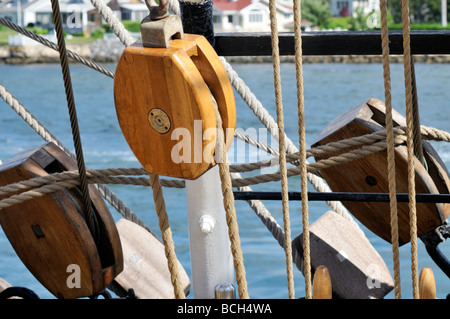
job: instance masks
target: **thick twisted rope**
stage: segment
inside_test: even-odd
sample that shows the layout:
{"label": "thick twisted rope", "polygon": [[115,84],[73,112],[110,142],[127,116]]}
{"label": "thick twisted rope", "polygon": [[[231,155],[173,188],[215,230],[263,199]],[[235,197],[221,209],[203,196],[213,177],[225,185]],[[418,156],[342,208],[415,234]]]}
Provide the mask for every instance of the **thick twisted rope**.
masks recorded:
{"label": "thick twisted rope", "polygon": [[[0,17],[0,23],[42,44],[54,50],[58,51],[58,45],[20,26],[19,26],[4,18]],[[70,50],[66,50],[68,57],[91,68],[112,78],[114,78],[114,73],[108,69],[96,63],[91,60],[80,55]]]}
{"label": "thick twisted rope", "polygon": [[294,0],[294,21],[295,43],[295,58],[296,70],[297,88],[298,110],[298,127],[299,137],[300,157],[299,155],[300,163],[301,190],[302,208],[303,242],[304,275],[305,277],[305,290],[306,298],[312,299],[312,283],[310,247],[309,221],[307,179],[306,143],[305,122],[304,89],[303,82],[302,51],[301,11],[301,0]]}
{"label": "thick twisted rope", "polygon": [[180,299],[184,299],[185,295],[179,273],[178,265],[178,261],[175,253],[175,249],[172,237],[172,233],[169,224],[169,220],[168,215],[166,211],[165,203],[162,191],[160,180],[158,175],[150,174],[150,184],[152,188],[156,211],[159,219],[159,225],[162,235],[162,239],[164,244],[165,252],[171,277],[171,281],[174,289],[175,298]]}
{"label": "thick twisted rope", "polygon": [[281,86],[280,63],[277,18],[277,10],[275,0],[270,0],[269,3],[271,27],[271,32],[273,67],[277,120],[279,141],[279,161],[281,182],[282,207],[285,238],[285,244],[286,266],[289,298],[294,300],[295,296],[292,261],[292,249],[289,212],[289,204],[288,187],[286,161],[284,122],[282,97]]}
{"label": "thick twisted rope", "polygon": [[222,119],[218,109],[217,103],[211,93],[216,121],[216,129],[217,129],[215,149],[215,161],[219,166],[219,173],[221,181],[221,186],[223,198],[223,202],[226,215],[226,220],[228,228],[228,232],[231,245],[231,250],[233,258],[234,267],[236,272],[236,280],[238,287],[238,294],[241,299],[249,299],[247,284],[246,275],[240,241],[239,230],[235,208],[234,197],[232,190],[232,185],[227,156],[227,150],[225,146],[225,141],[224,132],[222,126]]}
{"label": "thick twisted rope", "polygon": [[392,110],[390,77],[389,54],[389,43],[387,17],[387,0],[381,0],[380,5],[382,29],[382,47],[383,71],[385,95],[386,115],[386,130],[387,150],[388,172],[388,182],[390,198],[390,211],[391,233],[391,239],[393,255],[394,279],[395,299],[401,299],[400,272],[399,247],[398,220],[398,216],[396,192],[395,163],[395,158]]}
{"label": "thick twisted rope", "polygon": [[417,220],[415,192],[415,172],[414,159],[415,155],[414,148],[414,139],[413,132],[414,118],[412,99],[412,88],[411,65],[410,38],[409,4],[409,0],[401,0],[402,12],[403,44],[404,63],[405,91],[406,116],[407,126],[406,134],[407,138],[408,168],[408,180],[409,204],[411,255],[411,266],[412,274],[413,296],[415,300],[419,298],[417,248]]}
{"label": "thick twisted rope", "polygon": [[98,241],[99,232],[98,225],[95,219],[94,213],[92,209],[88,185],[86,175],[86,171],[78,123],[74,98],[69,67],[68,63],[65,43],[61,17],[58,0],[51,0],[53,21],[54,21],[58,44],[58,49],[60,57],[61,67],[64,83],[72,131],[73,141],[74,143],[78,169],[80,173],[80,186],[83,202],[83,214],[85,219],[94,239]]}

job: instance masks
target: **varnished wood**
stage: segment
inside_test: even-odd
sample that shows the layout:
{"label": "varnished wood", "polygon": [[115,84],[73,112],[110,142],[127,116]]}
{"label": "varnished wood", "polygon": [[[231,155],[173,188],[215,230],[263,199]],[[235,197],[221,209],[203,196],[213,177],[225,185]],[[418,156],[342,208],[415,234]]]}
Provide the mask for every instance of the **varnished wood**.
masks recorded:
{"label": "varnished wood", "polygon": [[332,299],[332,285],[330,276],[328,270],[325,266],[319,266],[315,271],[314,275],[313,284],[313,299]]}
{"label": "varnished wood", "polygon": [[[225,71],[217,55],[203,36],[185,34],[184,39],[173,39],[168,49],[145,48],[138,42],[125,49],[116,69],[114,92],[117,116],[123,133],[130,147],[139,161],[148,172],[161,175],[191,179],[195,179],[215,164],[213,159],[215,142],[215,136],[208,136],[204,132],[215,132],[216,123],[210,89],[218,103],[219,112],[222,116],[224,131],[228,128],[235,129],[236,117],[233,91]],[[180,150],[179,137],[171,137],[175,129],[186,129],[190,134],[191,157],[186,162],[176,163],[172,157],[172,151],[184,153],[186,149]],[[159,108],[167,114],[171,123],[170,130],[164,134],[157,133],[149,124],[148,115],[153,108]],[[195,121],[201,121],[201,131],[194,132],[196,128]],[[231,145],[232,138],[227,138],[227,146]]]}
{"label": "varnished wood", "polygon": [[430,268],[423,268],[421,271],[419,278],[419,298],[422,299],[436,299],[436,287],[435,278],[433,272]]}
{"label": "varnished wood", "polygon": [[[152,234],[140,226],[130,221],[121,218],[117,223],[117,228],[119,232],[122,244],[124,256],[124,271],[115,278],[115,284],[113,289],[120,294],[120,291],[125,292],[132,288],[136,296],[141,299],[174,299],[175,297],[164,249],[164,245]],[[188,295],[190,287],[190,280],[182,265],[178,262],[179,273],[183,288],[186,295]]]}
{"label": "varnished wood", "polygon": [[[389,193],[388,182],[387,151],[381,151],[365,157],[340,165],[321,170],[322,175],[326,180],[332,190],[338,192]],[[327,143],[372,133],[384,129],[385,105],[379,100],[371,98],[367,102],[357,106],[341,116],[329,123],[313,146],[323,145]],[[444,165],[429,143],[423,140],[424,154],[428,164],[430,173],[415,158],[415,185],[417,194],[449,194],[448,175]],[[377,235],[389,242],[391,241],[390,212],[390,204],[378,202],[346,202],[342,202],[356,218]],[[434,230],[448,217],[450,205],[438,203],[417,203],[417,227],[419,236]],[[405,144],[395,147],[395,160],[397,193],[408,193],[407,150]],[[400,246],[410,241],[409,209],[408,203],[398,203],[398,214],[399,240]],[[405,120],[398,112],[393,113],[395,125],[405,125]],[[317,160],[339,155],[352,149],[347,148],[326,156],[315,156]]]}
{"label": "varnished wood", "polygon": [[[333,298],[354,299],[381,299],[392,290],[394,284],[390,273],[384,261],[368,240],[362,231],[353,225],[350,221],[330,210],[310,225],[310,254],[312,274],[321,266],[327,267],[332,285]],[[294,246],[303,254],[303,234],[299,234],[293,241]]]}
{"label": "varnished wood", "polygon": [[[123,269],[122,254],[120,239],[114,221],[100,195],[93,185],[89,185],[90,196],[98,225],[98,243],[95,242],[87,225],[82,215],[82,204],[81,193],[77,188],[65,189],[0,210],[0,223],[11,244],[24,264],[37,279],[53,294],[59,298],[78,298],[92,295],[103,289]],[[57,172],[76,169],[76,163],[53,143],[30,149],[18,154],[0,166],[0,185],[2,186],[40,176],[44,176]],[[78,265],[81,286],[72,288],[67,286],[68,279],[74,272],[67,267],[71,265]]]}

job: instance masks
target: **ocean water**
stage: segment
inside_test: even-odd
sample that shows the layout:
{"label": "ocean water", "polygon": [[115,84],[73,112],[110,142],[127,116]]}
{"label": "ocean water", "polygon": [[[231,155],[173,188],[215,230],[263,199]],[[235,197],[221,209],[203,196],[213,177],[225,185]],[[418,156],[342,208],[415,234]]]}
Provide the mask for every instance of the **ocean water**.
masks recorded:
{"label": "ocean water", "polygon": [[[123,137],[116,117],[113,95],[113,80],[82,65],[71,64],[70,68],[86,165],[90,168],[139,167],[138,163]],[[305,64],[304,71],[306,125],[306,140],[308,145],[312,144],[329,121],[370,97],[384,100],[384,90],[381,64]],[[67,147],[74,151],[60,65],[0,65],[0,81],[15,96]],[[236,208],[250,298],[271,298],[276,299],[288,297],[285,258],[283,250],[247,204],[236,200]],[[449,131],[450,111],[448,104],[450,100],[450,65],[428,64],[416,64],[421,124]],[[0,105],[0,160],[5,160],[21,150],[45,143],[2,99]],[[190,275],[190,262],[185,189],[163,188],[178,259]],[[0,228],[0,276],[15,286],[27,287],[33,290],[42,298],[54,298],[33,276],[21,262]],[[234,68],[276,120],[272,64],[233,64]],[[111,185],[111,189],[160,237],[160,233],[150,188],[141,186]],[[298,146],[297,106],[295,68],[293,64],[286,63],[281,65],[285,130],[289,138]],[[271,142],[262,131],[263,126],[239,96],[235,94],[238,117],[237,126],[249,134],[255,133],[264,142]],[[433,262],[419,240],[419,270],[425,267],[431,267],[436,278],[438,298],[445,298],[450,292],[450,280]],[[401,113],[405,114],[403,65],[391,64],[393,107]],[[400,247],[402,298],[412,298],[410,244]],[[370,242],[382,257],[393,275],[391,245],[375,235],[360,224]],[[250,147],[244,150],[230,150],[230,162],[246,162],[265,157],[255,149]],[[290,202],[291,225],[293,238],[302,232],[301,202]],[[330,209],[323,202],[309,202],[310,224]],[[450,166],[450,146],[443,142],[432,142],[445,164]],[[266,206],[281,226],[282,212],[281,202],[267,200]],[[304,277],[295,267],[294,274],[296,297],[304,296]],[[255,186],[254,190],[281,190],[279,181]],[[289,180],[289,191],[300,191],[300,179],[296,177]],[[439,246],[446,256],[450,254],[448,241]],[[114,209],[110,208],[115,221],[121,217]],[[109,69],[115,70],[115,64],[108,64]],[[392,291],[385,298],[395,298]]]}

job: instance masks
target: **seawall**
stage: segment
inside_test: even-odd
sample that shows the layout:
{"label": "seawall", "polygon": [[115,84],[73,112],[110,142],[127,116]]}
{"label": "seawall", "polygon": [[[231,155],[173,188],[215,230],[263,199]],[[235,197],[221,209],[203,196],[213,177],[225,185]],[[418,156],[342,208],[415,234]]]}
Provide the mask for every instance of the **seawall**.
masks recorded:
{"label": "seawall", "polygon": [[[16,47],[0,46],[0,64],[19,64],[42,63],[59,63],[59,57],[58,52],[39,44],[22,47]],[[67,44],[67,49],[86,57],[96,62],[108,63],[109,62],[113,63],[117,62],[123,52],[124,46],[121,42],[116,39],[99,39],[90,43]],[[382,63],[381,56],[363,55],[346,55],[344,56],[303,56],[303,63]],[[229,63],[272,63],[272,56],[231,56],[226,58]],[[450,63],[450,55],[417,55],[413,57],[417,63]],[[393,55],[389,58],[391,63],[403,63],[403,55]],[[281,62],[295,62],[294,56],[281,56]]]}

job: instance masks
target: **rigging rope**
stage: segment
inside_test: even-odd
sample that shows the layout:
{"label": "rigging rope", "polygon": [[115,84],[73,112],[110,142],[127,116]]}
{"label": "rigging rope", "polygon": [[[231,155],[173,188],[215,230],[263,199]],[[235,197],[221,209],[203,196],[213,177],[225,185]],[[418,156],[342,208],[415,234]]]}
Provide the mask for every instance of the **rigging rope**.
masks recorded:
{"label": "rigging rope", "polygon": [[286,163],[285,136],[284,127],[283,110],[281,86],[280,64],[277,23],[276,14],[277,16],[276,0],[270,0],[269,3],[271,27],[272,50],[274,83],[275,90],[276,108],[277,122],[279,135],[279,160],[282,194],[282,207],[284,227],[285,237],[285,244],[286,266],[288,286],[289,298],[294,299],[295,295],[293,278],[292,259],[292,250],[290,226],[289,209],[288,187]]}
{"label": "rigging rope", "polygon": [[304,265],[305,287],[306,298],[312,299],[312,283],[310,248],[309,217],[307,181],[306,141],[305,124],[304,88],[303,83],[302,52],[301,10],[301,0],[294,0],[294,21],[295,43],[295,58],[296,70],[297,88],[298,110],[298,123],[300,155],[300,166],[302,210],[303,238],[303,253]]}
{"label": "rigging rope", "polygon": [[414,123],[414,113],[412,99],[412,88],[411,65],[410,38],[409,4],[409,0],[401,0],[402,14],[403,42],[404,65],[406,117],[407,124],[407,128],[406,132],[407,138],[408,166],[408,187],[409,195],[410,227],[411,257],[411,267],[412,275],[413,295],[414,299],[418,299],[419,297],[418,265],[417,258],[417,219],[415,191],[415,165],[414,160],[415,158],[413,129]]}
{"label": "rigging rope", "polygon": [[390,75],[389,56],[389,43],[387,17],[387,0],[381,0],[380,5],[382,29],[382,49],[383,71],[385,94],[386,118],[386,132],[387,150],[388,172],[388,183],[390,198],[390,211],[391,233],[391,239],[393,255],[394,279],[394,287],[396,300],[401,298],[400,273],[399,249],[398,216],[396,192],[395,163],[394,139],[391,95]]}
{"label": "rigging rope", "polygon": [[213,96],[211,95],[213,100],[214,112],[216,120],[216,131],[217,129],[216,139],[215,160],[219,166],[219,173],[221,181],[221,186],[223,197],[223,202],[226,215],[226,220],[228,227],[229,238],[231,243],[231,250],[233,257],[233,261],[236,274],[236,281],[238,285],[238,294],[241,299],[249,299],[247,284],[246,275],[240,241],[239,231],[232,190],[231,178],[227,156],[227,150],[225,146],[225,136],[222,127],[222,120],[216,103]]}
{"label": "rigging rope", "polygon": [[[413,61],[409,50],[409,17],[403,12],[407,10],[407,4],[406,6],[403,0],[402,1],[402,15],[404,26],[405,24],[408,26],[408,30],[405,32],[405,25],[403,29],[404,34],[405,78],[405,88],[407,104],[407,119],[410,115],[410,117],[417,119],[413,113],[418,109],[414,109],[414,93],[414,76],[410,73],[411,76],[408,76],[408,72],[414,72],[413,67]],[[221,58],[222,61],[229,75],[233,85],[245,101],[247,99],[243,97],[249,97],[253,99],[251,103],[247,103],[254,112],[267,128],[272,127],[268,130],[279,140],[278,135],[282,134],[276,134],[277,129],[282,132],[284,130],[278,128],[276,124],[270,127],[274,123],[270,116],[265,116],[264,111],[267,112],[254,97],[254,96],[248,89],[245,85],[242,86],[240,82],[241,81],[235,72],[231,68],[225,59]],[[90,0],[94,5],[102,16],[108,23],[119,38],[125,45],[129,45],[133,41],[130,34],[124,29],[120,21],[113,15],[111,10],[101,1],[95,0]],[[414,250],[416,251],[417,248],[413,248],[413,238],[417,236],[417,230],[414,229],[415,208],[413,213],[410,209],[411,219],[411,248],[412,254],[411,254],[413,274],[413,285],[415,285],[414,268],[417,263],[416,257],[414,257]],[[182,181],[173,181],[173,182],[161,180],[159,187],[163,186],[176,187],[184,187]],[[295,147],[289,139],[284,134],[287,145],[286,153],[295,153],[296,150]],[[312,175],[308,173],[308,178],[317,189],[317,183],[314,182],[319,180],[317,176]],[[449,140],[445,132],[438,132],[438,137],[433,139],[440,140]],[[388,132],[386,136],[387,144],[390,144],[391,146],[388,145],[384,147],[392,147],[392,132]],[[407,128],[406,127],[408,141],[411,139],[409,130],[410,130],[409,126],[418,127],[408,121]],[[176,10],[178,2],[174,0],[171,0],[170,4],[172,9],[177,14],[178,14]],[[71,50],[66,53],[70,57],[74,59],[80,59],[80,56],[73,54],[73,56]],[[114,74],[110,71],[106,71],[99,69],[97,70],[113,78]],[[139,180],[135,179],[133,183],[137,185],[145,180],[144,178]],[[45,45],[50,46],[54,49],[60,50],[58,45],[56,48],[48,43],[44,43]],[[104,185],[98,185],[104,190],[108,190]],[[60,186],[65,184],[62,182],[58,187],[71,187],[69,186]],[[341,206],[335,206],[337,211],[343,207]],[[81,63],[83,63],[89,66],[89,60]],[[0,18],[0,23],[5,24],[3,20],[3,18]],[[22,31],[18,31],[28,36],[31,36],[28,34]],[[258,201],[248,201],[254,203],[262,203]],[[422,134],[424,134],[424,127],[421,127]],[[408,106],[408,105],[412,105],[412,112]],[[406,58],[409,55],[409,67],[408,62]],[[239,178],[233,178],[233,183],[235,180],[239,180]],[[133,179],[128,179],[126,183],[130,182]],[[42,42],[42,38],[36,41]],[[115,207],[120,206],[116,202]],[[266,148],[269,152],[274,151]],[[91,67],[96,67],[94,63]],[[0,94],[2,87],[0,84]],[[408,143],[408,147],[413,143]],[[410,158],[409,151],[408,152],[408,158]],[[113,193],[109,192],[109,196],[110,194],[114,195]],[[411,98],[412,102],[408,102]],[[106,20],[104,16],[108,17]],[[408,161],[408,168],[410,163]],[[385,80],[388,78],[385,76]],[[260,147],[263,144],[259,144]],[[237,176],[235,173],[233,176]],[[111,176],[110,178],[116,178]],[[235,186],[234,182],[232,186]],[[410,197],[412,196],[410,191]],[[410,200],[410,206],[412,205]],[[415,201],[413,206],[415,207]],[[342,205],[339,202],[338,205]],[[242,187],[247,187],[245,186],[239,186]],[[243,138],[241,137],[237,136],[239,138]],[[300,141],[300,146],[302,145]],[[410,173],[410,170],[407,171]],[[76,176],[79,178],[79,175]],[[382,5],[380,2],[380,6]],[[278,172],[278,176],[280,175]],[[118,35],[123,34],[120,36]],[[179,13],[179,7],[178,10]],[[148,184],[148,178],[147,181]],[[413,184],[413,178],[412,181]]]}
{"label": "rigging rope", "polygon": [[87,180],[86,175],[86,171],[78,123],[69,68],[62,24],[58,0],[51,0],[53,21],[54,21],[58,44],[58,48],[60,56],[61,67],[63,75],[66,96],[69,113],[73,139],[77,161],[78,169],[80,173],[80,185],[83,202],[83,211],[84,217],[96,243],[99,239],[99,226],[96,220],[95,215],[92,209]]}

